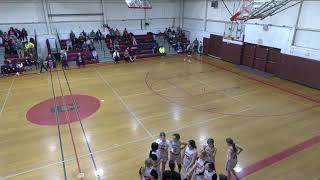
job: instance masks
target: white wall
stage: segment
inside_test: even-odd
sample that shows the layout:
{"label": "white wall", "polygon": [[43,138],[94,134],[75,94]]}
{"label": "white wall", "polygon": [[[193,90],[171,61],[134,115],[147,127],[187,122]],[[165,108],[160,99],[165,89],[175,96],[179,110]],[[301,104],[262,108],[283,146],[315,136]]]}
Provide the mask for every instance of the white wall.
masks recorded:
{"label": "white wall", "polygon": [[[310,0],[305,0],[302,7],[297,28],[295,25],[298,19],[299,5],[297,5],[271,17],[269,17],[263,20],[249,20],[245,26],[244,41],[257,44],[258,42],[262,40],[262,45],[279,48],[282,49],[283,53],[311,58],[320,60],[320,22],[318,19],[320,15],[320,1]],[[184,15],[183,28],[189,31],[191,40],[197,37],[198,38],[209,37],[210,34],[223,35],[225,30],[225,24],[228,23],[231,16],[220,0],[218,8],[211,8],[211,1],[207,0],[184,0]],[[226,0],[226,4],[233,14],[236,11],[239,1],[235,0]],[[269,24],[269,30],[265,31],[262,26],[266,24]],[[205,20],[205,11],[207,17]]]}
{"label": "white wall", "polygon": [[[139,9],[129,9],[124,0],[23,0],[0,0],[0,29],[6,31],[12,26],[19,28],[25,27],[31,34],[36,29],[38,35],[55,34],[57,30],[61,36],[65,36],[72,30],[77,34],[83,30],[88,31],[100,29],[104,31],[103,24],[107,23],[111,26],[122,30],[126,28],[137,33],[143,33],[149,31],[157,32],[162,31],[167,27],[172,26],[177,26],[179,23],[179,0],[153,0],[152,3],[153,8],[149,10]],[[47,30],[46,19],[46,14],[44,9],[46,9],[48,14],[49,27]],[[145,22],[149,22],[150,26],[145,26]]]}

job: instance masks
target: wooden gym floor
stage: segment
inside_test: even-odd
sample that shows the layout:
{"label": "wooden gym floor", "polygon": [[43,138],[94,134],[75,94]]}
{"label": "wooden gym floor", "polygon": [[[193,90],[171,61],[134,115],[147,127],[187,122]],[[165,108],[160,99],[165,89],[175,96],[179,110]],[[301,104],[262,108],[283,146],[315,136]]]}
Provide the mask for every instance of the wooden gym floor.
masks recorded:
{"label": "wooden gym floor", "polygon": [[[239,158],[238,170],[243,179],[254,180],[319,180],[320,154],[320,91],[273,77],[261,77],[251,73],[243,72],[233,65],[208,57],[194,60],[190,63],[182,61],[185,56],[168,56],[163,59],[157,58],[146,59],[139,62],[126,64],[92,65],[82,69],[66,70],[66,79],[62,71],[52,72],[52,81],[50,73],[25,75],[13,77],[4,77],[0,79],[0,148],[0,179],[46,180],[69,179],[78,179],[79,172],[85,173],[83,179],[130,180],[139,179],[137,173],[148,154],[150,145],[161,131],[166,131],[169,138],[173,132],[180,133],[183,141],[194,139],[200,148],[209,136],[214,138],[218,149],[216,166],[219,173],[225,173],[226,146],[224,141],[226,137],[231,137],[245,149]],[[36,104],[53,97],[53,89],[56,96],[81,95],[93,96],[100,100],[100,108],[93,114],[80,122],[61,125],[45,126],[32,123],[26,119],[26,112]]]}

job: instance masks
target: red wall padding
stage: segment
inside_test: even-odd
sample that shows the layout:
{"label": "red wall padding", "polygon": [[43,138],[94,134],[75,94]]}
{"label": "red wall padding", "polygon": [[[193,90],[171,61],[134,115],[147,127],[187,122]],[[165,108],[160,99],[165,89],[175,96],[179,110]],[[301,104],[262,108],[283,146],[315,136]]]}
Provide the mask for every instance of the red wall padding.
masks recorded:
{"label": "red wall padding", "polygon": [[242,46],[242,45],[235,44],[223,42],[222,47],[221,58],[226,61],[230,62],[234,64],[240,65],[241,64]]}

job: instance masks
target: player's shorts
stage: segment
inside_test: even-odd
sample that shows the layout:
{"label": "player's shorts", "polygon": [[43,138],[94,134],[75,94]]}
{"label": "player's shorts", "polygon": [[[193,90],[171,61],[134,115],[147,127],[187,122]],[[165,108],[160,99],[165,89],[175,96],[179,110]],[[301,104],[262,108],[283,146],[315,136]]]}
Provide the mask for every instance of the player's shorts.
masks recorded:
{"label": "player's shorts", "polygon": [[237,164],[237,159],[230,159],[232,160],[228,160],[226,166],[226,170],[229,171],[233,170]]}
{"label": "player's shorts", "polygon": [[170,160],[172,160],[176,162],[177,164],[181,164],[181,154],[172,154],[171,152],[170,156]]}
{"label": "player's shorts", "polygon": [[160,161],[167,161],[168,159],[168,154],[161,154],[160,152]]}

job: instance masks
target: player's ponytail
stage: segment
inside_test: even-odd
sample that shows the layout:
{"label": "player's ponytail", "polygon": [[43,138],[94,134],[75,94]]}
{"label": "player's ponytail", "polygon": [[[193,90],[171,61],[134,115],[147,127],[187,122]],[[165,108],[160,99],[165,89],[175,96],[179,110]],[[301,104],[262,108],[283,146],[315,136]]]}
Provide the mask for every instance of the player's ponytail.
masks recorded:
{"label": "player's ponytail", "polygon": [[226,142],[230,145],[231,145],[235,155],[237,154],[237,149],[235,144],[233,140],[234,139],[228,138],[227,137]]}

